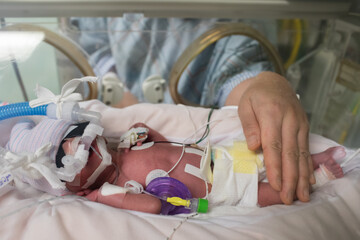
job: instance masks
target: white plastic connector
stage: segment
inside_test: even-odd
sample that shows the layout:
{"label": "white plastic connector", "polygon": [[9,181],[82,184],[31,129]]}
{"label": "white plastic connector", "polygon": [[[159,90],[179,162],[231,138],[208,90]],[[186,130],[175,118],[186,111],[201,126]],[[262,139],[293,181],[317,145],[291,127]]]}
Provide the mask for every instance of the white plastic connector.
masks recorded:
{"label": "white plastic connector", "polygon": [[[61,110],[61,114],[60,119],[63,119],[68,121],[72,121],[72,112],[75,111],[80,108],[78,104],[79,103],[73,102],[64,102],[66,103],[62,103]],[[56,119],[58,118],[57,113],[57,105],[52,103],[48,105],[47,110],[47,116],[50,118]]]}
{"label": "white plastic connector", "polygon": [[147,101],[151,103],[162,103],[164,100],[164,96],[166,80],[164,79],[160,76],[156,75],[152,75],[146,79],[142,85],[142,88],[144,96]]}
{"label": "white plastic connector", "polygon": [[79,122],[88,121],[92,123],[96,123],[96,124],[100,123],[101,115],[99,112],[90,111],[80,108],[78,109],[74,109],[72,113],[72,120],[75,121]]}
{"label": "white plastic connector", "polygon": [[74,157],[69,155],[65,155],[62,159],[63,160],[61,160],[63,164],[66,168],[66,166],[71,166],[75,163],[75,159]]}
{"label": "white plastic connector", "polygon": [[58,168],[56,171],[56,174],[58,177],[60,179],[67,182],[72,182],[75,178],[76,175],[75,170],[71,165],[66,165],[62,168]]}
{"label": "white plastic connector", "polygon": [[[59,118],[72,122],[79,122],[88,121],[94,123],[99,123],[101,118],[101,114],[98,112],[90,111],[80,108],[79,104],[76,102],[66,102],[62,104],[61,117]],[[47,108],[47,116],[50,118],[57,119],[56,112],[57,107],[56,104],[49,104]]]}
{"label": "white plastic connector", "polygon": [[82,144],[80,145],[79,145],[78,149],[75,154],[75,156],[67,155],[64,156],[61,161],[64,165],[64,167],[56,169],[56,173],[59,178],[60,179],[68,182],[72,182],[75,178],[76,175],[81,172],[82,168],[83,169],[87,162],[88,156],[88,151],[84,151],[84,145]]}
{"label": "white plastic connector", "polygon": [[123,97],[125,90],[126,89],[124,85],[115,73],[109,72],[103,77],[102,82],[102,101],[107,105],[111,105],[109,106],[115,105],[120,102]]}
{"label": "white plastic connector", "polygon": [[50,103],[52,104],[49,104],[46,110],[47,110],[47,115],[48,117],[53,119],[57,119],[56,112],[56,104]]}

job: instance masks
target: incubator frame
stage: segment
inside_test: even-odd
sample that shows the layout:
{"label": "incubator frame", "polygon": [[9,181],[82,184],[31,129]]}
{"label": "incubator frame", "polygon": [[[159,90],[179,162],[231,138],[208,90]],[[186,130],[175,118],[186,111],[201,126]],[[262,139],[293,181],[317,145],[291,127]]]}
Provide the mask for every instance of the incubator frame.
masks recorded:
{"label": "incubator frame", "polygon": [[[10,25],[1,29],[4,31],[36,31],[44,33],[44,39],[43,41],[49,44],[54,47],[61,52],[66,56],[77,66],[81,73],[85,76],[95,76],[93,69],[84,55],[77,46],[67,39],[56,33],[43,27],[29,24],[16,24]],[[96,99],[98,94],[97,84],[92,82],[88,82],[89,92],[87,99]]]}
{"label": "incubator frame", "polygon": [[215,24],[214,27],[204,33],[189,45],[175,63],[171,71],[170,76],[169,87],[171,96],[173,100],[176,104],[183,104],[193,106],[197,106],[197,104],[188,101],[181,96],[177,90],[178,84],[180,79],[183,72],[193,59],[199,55],[205,49],[212,44],[225,37],[233,35],[242,35],[247,36],[254,39],[254,40],[258,41],[268,55],[270,60],[273,64],[276,72],[283,76],[285,75],[285,71],[280,55],[270,42],[261,34],[257,31],[249,26],[243,23],[228,23],[224,24]]}

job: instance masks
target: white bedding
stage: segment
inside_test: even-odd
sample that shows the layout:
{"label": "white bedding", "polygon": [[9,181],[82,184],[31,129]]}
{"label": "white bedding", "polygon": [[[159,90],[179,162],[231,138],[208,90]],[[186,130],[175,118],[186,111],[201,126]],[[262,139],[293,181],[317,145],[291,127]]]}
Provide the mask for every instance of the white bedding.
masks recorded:
{"label": "white bedding", "polygon": [[[307,203],[296,202],[291,206],[279,205],[263,208],[246,209],[222,208],[207,214],[186,219],[185,216],[163,216],[136,212],[113,208],[102,204],[91,202],[76,196],[56,197],[37,191],[25,185],[19,190],[8,186],[5,193],[0,197],[0,239],[168,239],[321,239],[360,239],[360,156],[345,166],[346,176],[326,184],[311,195],[311,201]],[[183,106],[171,107],[167,105],[156,105],[142,104],[138,106],[122,110],[109,108],[96,101],[83,103],[84,107],[102,112],[103,122],[106,128],[105,135],[109,137],[115,137],[127,130],[133,123],[141,121],[173,140],[185,140],[196,129],[206,123],[208,110],[191,108],[187,109]],[[215,112],[211,120],[226,119],[230,121],[217,122],[211,131],[212,141],[218,141],[226,134],[230,134],[240,126],[235,109],[230,108]],[[315,135],[311,135],[311,153],[318,152],[336,144],[332,141]],[[13,121],[1,121],[0,125],[1,133],[0,144],[5,144],[9,127]],[[184,125],[184,118],[192,118],[193,124]],[[182,114],[182,119],[173,117],[178,113]],[[346,149],[349,153],[353,150]],[[201,130],[199,136],[203,135]]]}

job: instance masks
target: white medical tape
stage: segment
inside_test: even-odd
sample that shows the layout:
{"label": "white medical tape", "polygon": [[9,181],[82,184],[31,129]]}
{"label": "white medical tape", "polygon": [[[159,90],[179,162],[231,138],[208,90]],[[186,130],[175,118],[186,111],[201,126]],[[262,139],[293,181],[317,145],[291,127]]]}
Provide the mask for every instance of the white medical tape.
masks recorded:
{"label": "white medical tape", "polygon": [[56,95],[46,88],[42,87],[38,85],[35,90],[35,93],[38,98],[29,102],[29,104],[32,108],[43,105],[53,103],[57,105],[56,111],[56,115],[59,119],[62,115],[62,104],[66,102],[74,102],[82,100],[82,95],[78,93],[74,93],[75,89],[77,88],[80,83],[88,81],[91,82],[96,82],[98,78],[94,77],[87,76],[82,78],[73,79],[69,81],[63,86],[60,94]]}
{"label": "white medical tape", "polygon": [[92,139],[96,139],[95,138],[97,135],[100,136],[102,135],[104,129],[100,125],[91,123],[89,123],[87,127],[85,129],[82,137],[84,138],[84,137],[88,136],[92,138]]}
{"label": "white medical tape", "polygon": [[203,179],[201,174],[201,170],[198,168],[190,164],[186,164],[184,171],[187,173],[192,175],[201,179]]}
{"label": "white medical tape", "polygon": [[153,140],[152,142],[150,142],[144,143],[138,146],[136,145],[132,147],[131,146],[131,150],[142,150],[152,147],[154,144]]}
{"label": "white medical tape", "polygon": [[80,163],[80,167],[81,169],[77,169],[77,172],[80,172],[82,168],[84,167],[87,162],[89,155],[89,153],[86,149],[85,151],[85,146],[84,144],[80,144],[78,147],[74,156],[75,159],[79,160],[81,164]]}
{"label": "white medical tape", "polygon": [[105,183],[104,183],[100,189],[100,194],[103,196],[108,196],[116,194],[124,194],[128,192],[128,189],[116,185],[110,184],[107,182]]}
{"label": "white medical tape", "polygon": [[96,181],[100,174],[104,171],[107,166],[111,165],[111,155],[107,152],[105,140],[102,138],[97,138],[96,141],[97,141],[97,145],[101,155],[102,159],[102,160],[97,168],[87,180],[86,184],[83,186],[81,187],[84,189],[88,188],[90,186]]}
{"label": "white medical tape", "polygon": [[213,175],[211,167],[211,151],[210,142],[208,142],[205,149],[204,150],[203,155],[200,162],[200,173],[203,179],[210,183],[213,183]]}
{"label": "white medical tape", "polygon": [[134,194],[138,194],[142,193],[144,189],[142,185],[134,180],[130,180],[126,182],[124,186],[129,192]]}
{"label": "white medical tape", "polygon": [[320,187],[331,180],[328,175],[326,171],[326,167],[322,164],[320,164],[318,170],[317,168],[314,172],[314,174],[316,181],[316,182],[312,187],[314,190]]}
{"label": "white medical tape", "polygon": [[188,148],[185,148],[185,152],[188,153],[195,154],[200,156],[204,156],[203,155],[204,152],[201,150],[194,148],[190,147],[186,147]]}

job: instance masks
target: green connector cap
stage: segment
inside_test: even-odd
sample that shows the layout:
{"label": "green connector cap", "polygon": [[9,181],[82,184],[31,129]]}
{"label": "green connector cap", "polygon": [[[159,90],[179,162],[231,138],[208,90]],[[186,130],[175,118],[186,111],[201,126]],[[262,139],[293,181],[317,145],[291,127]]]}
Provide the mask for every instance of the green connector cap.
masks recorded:
{"label": "green connector cap", "polygon": [[208,209],[208,201],[207,199],[203,199],[199,198],[198,207],[197,212],[200,213],[207,213]]}

